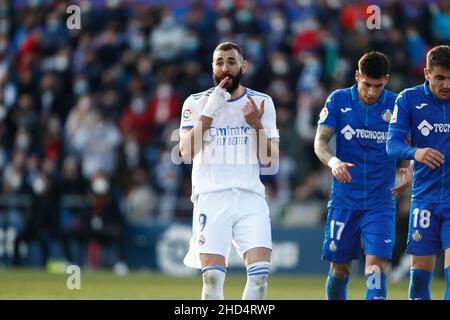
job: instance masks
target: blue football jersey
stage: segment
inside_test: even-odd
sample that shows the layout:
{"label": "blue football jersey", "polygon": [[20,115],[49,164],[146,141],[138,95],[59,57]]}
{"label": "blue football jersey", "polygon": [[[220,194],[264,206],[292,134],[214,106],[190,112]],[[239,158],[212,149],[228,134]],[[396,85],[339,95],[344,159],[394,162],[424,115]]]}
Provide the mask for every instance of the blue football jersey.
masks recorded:
{"label": "blue football jersey", "polygon": [[357,90],[357,83],[353,87],[334,91],[328,98],[321,112],[318,124],[331,127],[335,130],[336,142],[336,155],[341,161],[356,164],[354,168],[349,168],[349,172],[353,179],[348,183],[341,183],[333,176],[331,195],[328,207],[341,208],[367,209],[376,208],[381,206],[391,208],[395,207],[395,198],[390,189],[394,186],[396,170],[396,160],[389,156],[386,151],[386,144],[389,122],[393,112],[396,94],[384,89],[377,103],[367,106],[359,100]]}
{"label": "blue football jersey", "polygon": [[411,137],[411,146],[417,148],[423,148],[430,147],[439,151],[444,154],[445,162],[438,168],[433,170],[424,164],[415,161],[414,168],[412,192],[412,199],[416,201],[431,203],[450,203],[450,164],[447,163],[450,156],[450,99],[442,100],[433,95],[429,88],[427,80],[424,84],[411,88],[406,89],[399,94],[396,103],[393,116],[390,124],[389,131],[390,137],[395,139],[404,140],[409,133]]}

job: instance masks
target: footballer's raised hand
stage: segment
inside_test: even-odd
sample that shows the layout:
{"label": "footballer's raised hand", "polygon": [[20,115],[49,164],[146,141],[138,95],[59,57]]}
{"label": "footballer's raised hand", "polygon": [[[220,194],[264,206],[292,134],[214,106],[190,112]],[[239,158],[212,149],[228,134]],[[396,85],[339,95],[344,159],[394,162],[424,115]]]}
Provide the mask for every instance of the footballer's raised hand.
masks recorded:
{"label": "footballer's raised hand", "polygon": [[348,170],[348,169],[356,166],[352,163],[340,161],[334,164],[333,164],[331,168],[333,176],[335,176],[338,181],[342,183],[346,183],[350,182],[352,178]]}
{"label": "footballer's raised hand", "polygon": [[440,152],[432,148],[418,148],[415,153],[414,155],[414,159],[419,162],[424,164],[434,170],[444,163],[444,155]]}
{"label": "footballer's raised hand", "polygon": [[225,90],[224,88],[226,83],[227,83],[228,79],[229,80],[231,79],[227,76],[223,78],[217,86],[216,88],[216,90],[218,86],[219,87]]}
{"label": "footballer's raised hand", "polygon": [[400,168],[399,171],[401,178],[401,183],[398,185],[392,188],[391,191],[395,196],[397,196],[403,192],[408,188],[411,186],[412,174],[412,166],[411,166],[407,168]]}
{"label": "footballer's raised hand", "polygon": [[255,102],[251,96],[247,95],[247,99],[248,99],[242,111],[245,119],[246,121],[250,126],[251,127],[255,129],[260,129],[262,128],[261,119],[264,112],[264,100],[262,100],[262,101],[259,108],[257,106]]}
{"label": "footballer's raised hand", "polygon": [[229,77],[225,77],[216,87],[209,97],[207,102],[202,111],[202,115],[213,119],[217,111],[229,100],[231,96],[229,92],[224,89],[225,84],[229,79]]}

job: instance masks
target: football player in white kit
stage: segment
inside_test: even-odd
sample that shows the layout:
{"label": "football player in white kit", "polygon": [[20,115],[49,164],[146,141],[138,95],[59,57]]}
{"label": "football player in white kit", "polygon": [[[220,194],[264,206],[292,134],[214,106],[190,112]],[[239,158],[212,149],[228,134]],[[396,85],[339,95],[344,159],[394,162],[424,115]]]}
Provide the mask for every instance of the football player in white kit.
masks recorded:
{"label": "football player in white kit", "polygon": [[224,299],[223,289],[229,252],[232,243],[244,261],[247,269],[247,280],[242,299],[265,299],[266,295],[272,245],[269,210],[265,197],[265,189],[259,178],[260,173],[274,174],[278,167],[278,131],[276,127],[276,115],[273,101],[269,96],[242,86],[240,81],[248,66],[248,62],[244,60],[241,48],[234,43],[225,42],[218,45],[214,51],[212,64],[215,87],[203,92],[189,96],[184,103],[181,116],[180,145],[181,155],[185,163],[193,162],[192,176],[193,232],[189,250],[184,260],[185,265],[202,270],[203,285],[201,299]]}

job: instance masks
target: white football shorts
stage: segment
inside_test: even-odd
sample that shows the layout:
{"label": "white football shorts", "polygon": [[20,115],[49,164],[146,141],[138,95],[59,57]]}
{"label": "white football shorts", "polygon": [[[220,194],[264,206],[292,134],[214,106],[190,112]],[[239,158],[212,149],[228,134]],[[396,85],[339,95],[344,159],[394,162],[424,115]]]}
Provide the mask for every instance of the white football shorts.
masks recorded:
{"label": "white football shorts", "polygon": [[193,235],[190,241],[190,245],[189,250],[183,261],[186,266],[193,268],[202,268],[200,261],[200,254],[204,253],[221,255],[225,257],[226,265],[228,265],[228,258],[232,243],[242,259],[244,253],[253,248],[260,247],[272,249],[272,242],[269,209],[265,198],[258,194],[242,189],[233,188],[215,192],[200,194],[194,202],[193,223],[192,227],[193,231]]}

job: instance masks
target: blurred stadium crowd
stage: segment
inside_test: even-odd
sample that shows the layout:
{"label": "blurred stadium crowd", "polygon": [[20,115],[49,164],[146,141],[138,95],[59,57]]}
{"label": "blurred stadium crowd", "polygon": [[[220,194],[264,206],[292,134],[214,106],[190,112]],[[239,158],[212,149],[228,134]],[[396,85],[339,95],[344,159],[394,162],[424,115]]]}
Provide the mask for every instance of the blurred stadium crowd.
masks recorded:
{"label": "blurred stadium crowd", "polygon": [[[15,252],[13,264],[22,265],[23,243],[32,240],[40,241],[45,258],[49,257],[49,240],[61,241],[67,261],[75,260],[68,242],[75,240],[88,245],[88,261],[95,266],[100,244],[104,241],[123,242],[125,224],[142,224],[191,218],[190,187],[190,166],[173,164],[171,157],[176,142],[171,133],[178,128],[181,107],[185,97],[213,86],[211,71],[212,51],[219,41],[230,40],[241,45],[251,65],[244,79],[244,85],[271,95],[275,103],[281,139],[280,144],[281,161],[279,175],[263,177],[274,225],[303,226],[322,226],[325,220],[331,179],[329,169],[321,165],[314,155],[313,144],[317,117],[328,94],[335,89],[352,85],[357,59],[367,50],[380,50],[391,60],[391,79],[387,87],[396,92],[422,82],[425,53],[430,46],[450,42],[450,1],[411,0],[393,1],[295,0],[289,1],[266,0],[152,1],[99,0],[69,2],[81,6],[81,30],[68,30],[66,26],[68,1],[51,0],[0,0],[0,215],[1,237],[14,239],[6,249]],[[409,206],[408,195],[403,195],[398,204],[398,253],[404,248]],[[366,7],[371,4],[380,5],[382,16],[380,30],[369,30],[366,25]]]}

